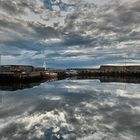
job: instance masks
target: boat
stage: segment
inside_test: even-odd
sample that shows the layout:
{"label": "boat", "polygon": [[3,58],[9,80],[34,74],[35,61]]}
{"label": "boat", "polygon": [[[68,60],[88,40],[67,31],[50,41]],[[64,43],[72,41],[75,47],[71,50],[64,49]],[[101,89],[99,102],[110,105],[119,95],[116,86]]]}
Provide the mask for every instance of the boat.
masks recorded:
{"label": "boat", "polygon": [[43,79],[51,80],[58,79],[58,73],[54,72],[50,72],[47,68],[46,60],[44,60],[43,67],[44,69],[42,73]]}
{"label": "boat", "polygon": [[45,71],[43,73],[43,79],[57,79],[58,78],[58,74],[53,72]]}
{"label": "boat", "polygon": [[73,76],[77,76],[78,74],[76,70],[68,69],[67,69],[65,73],[66,75],[66,76],[70,77]]}

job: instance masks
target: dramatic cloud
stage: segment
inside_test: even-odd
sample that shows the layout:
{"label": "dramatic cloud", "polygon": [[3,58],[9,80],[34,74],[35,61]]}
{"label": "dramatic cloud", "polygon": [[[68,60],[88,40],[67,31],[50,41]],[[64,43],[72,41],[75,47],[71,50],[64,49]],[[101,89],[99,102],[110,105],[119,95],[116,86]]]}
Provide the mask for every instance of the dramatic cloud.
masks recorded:
{"label": "dramatic cloud", "polygon": [[[140,5],[138,0],[132,1],[128,0],[118,1],[108,0],[104,0],[101,2],[97,0],[89,0],[75,1],[65,0],[61,1],[57,0],[52,1],[46,0],[27,0],[23,1],[15,0],[12,1],[8,0],[0,0],[0,51],[3,57],[2,58],[3,64],[16,63],[21,62],[25,64],[42,65],[43,58],[46,56],[49,67],[67,67],[69,61],[69,67],[90,67],[97,66],[101,64],[106,64],[111,63],[120,64],[124,63],[124,58],[127,58],[127,63],[131,63],[135,64],[139,62],[140,59],[139,54],[140,50],[139,49],[140,41],[139,43],[140,35],[140,11],[139,9]],[[13,61],[9,61],[6,59],[6,55],[14,57]],[[23,51],[29,53],[28,59],[23,56]],[[15,57],[16,54],[20,57]],[[14,52],[16,48],[18,51]]]}

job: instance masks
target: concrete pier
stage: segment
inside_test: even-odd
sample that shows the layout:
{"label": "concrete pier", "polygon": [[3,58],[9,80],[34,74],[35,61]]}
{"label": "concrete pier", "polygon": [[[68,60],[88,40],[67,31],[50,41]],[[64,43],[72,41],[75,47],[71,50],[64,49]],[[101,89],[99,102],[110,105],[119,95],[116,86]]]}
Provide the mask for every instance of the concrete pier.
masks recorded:
{"label": "concrete pier", "polygon": [[129,76],[134,77],[140,77],[140,65],[126,66],[121,66],[123,65],[118,66],[110,65],[104,65],[100,66],[100,68],[93,69],[89,68],[75,69],[73,69],[77,71],[79,76],[108,76],[123,77]]}

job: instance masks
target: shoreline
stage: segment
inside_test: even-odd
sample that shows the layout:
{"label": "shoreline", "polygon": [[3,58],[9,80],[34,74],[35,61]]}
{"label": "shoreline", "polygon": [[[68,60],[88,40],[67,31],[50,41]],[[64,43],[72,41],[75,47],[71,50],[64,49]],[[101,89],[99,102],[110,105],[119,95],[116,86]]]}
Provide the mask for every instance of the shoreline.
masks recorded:
{"label": "shoreline", "polygon": [[[12,81],[17,82],[21,81],[26,82],[39,81],[43,80],[43,76],[47,70],[50,74],[53,73],[57,73],[57,79],[63,79],[67,77],[77,76],[82,77],[121,77],[135,77],[140,78],[140,65],[129,65],[123,66],[125,65],[120,66],[112,65],[101,65],[100,68],[78,68],[60,69],[50,69],[46,70],[42,67],[35,67],[27,65],[1,65],[0,68],[0,81]],[[49,79],[45,79],[46,81]],[[66,74],[67,72],[68,74],[68,75]]]}

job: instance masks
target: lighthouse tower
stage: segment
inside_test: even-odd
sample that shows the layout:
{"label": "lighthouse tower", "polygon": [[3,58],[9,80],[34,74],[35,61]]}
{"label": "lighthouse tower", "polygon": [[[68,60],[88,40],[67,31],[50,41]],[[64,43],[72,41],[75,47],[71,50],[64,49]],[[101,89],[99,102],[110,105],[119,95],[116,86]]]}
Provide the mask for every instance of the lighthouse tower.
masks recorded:
{"label": "lighthouse tower", "polygon": [[46,61],[44,61],[43,66],[44,69],[47,70],[47,66]]}

